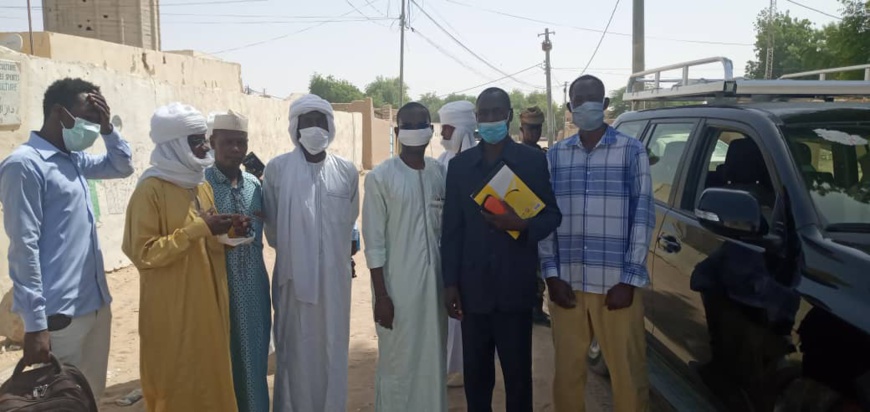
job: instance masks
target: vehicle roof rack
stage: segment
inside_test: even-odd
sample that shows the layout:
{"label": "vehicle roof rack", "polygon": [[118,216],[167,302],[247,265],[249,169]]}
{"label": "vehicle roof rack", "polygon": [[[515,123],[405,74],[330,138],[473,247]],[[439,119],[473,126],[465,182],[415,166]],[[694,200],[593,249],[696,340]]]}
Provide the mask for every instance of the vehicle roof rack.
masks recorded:
{"label": "vehicle roof rack", "polygon": [[[796,99],[820,99],[828,101],[838,97],[870,97],[870,64],[865,65],[826,69],[785,75],[775,80],[752,80],[733,77],[733,65],[731,60],[724,57],[712,57],[703,59],[680,63],[635,73],[630,76],[623,99],[630,102],[653,101],[696,101],[707,102],[766,101]],[[721,78],[710,79],[700,78],[692,78],[688,75],[692,67],[719,63],[723,68]],[[825,80],[825,74],[865,70],[865,81],[835,80]],[[663,78],[661,73],[679,70],[683,73],[680,78]],[[818,75],[820,80],[795,80],[804,77]],[[642,90],[633,91],[636,87]]]}

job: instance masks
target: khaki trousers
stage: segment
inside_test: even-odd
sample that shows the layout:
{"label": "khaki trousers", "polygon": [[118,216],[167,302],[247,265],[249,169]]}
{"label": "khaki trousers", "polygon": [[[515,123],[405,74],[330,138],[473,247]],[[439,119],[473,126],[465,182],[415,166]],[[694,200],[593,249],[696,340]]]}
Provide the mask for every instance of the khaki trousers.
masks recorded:
{"label": "khaki trousers", "polygon": [[91,387],[98,405],[106,386],[106,381],[111,335],[112,315],[110,306],[107,305],[95,312],[74,318],[67,327],[58,331],[51,332],[51,352],[63,363],[68,363],[77,367],[85,377]]}
{"label": "khaki trousers", "polygon": [[597,340],[610,372],[615,412],[635,412],[646,411],[649,403],[649,388],[643,315],[644,311],[640,295],[636,292],[631,307],[613,311],[607,309],[604,303],[606,295],[580,292],[575,291],[577,306],[571,309],[563,309],[551,301],[549,306],[552,324],[552,333],[555,351],[555,374],[553,388],[553,399],[556,412],[585,412],[585,394],[587,378],[586,354],[594,336]]}

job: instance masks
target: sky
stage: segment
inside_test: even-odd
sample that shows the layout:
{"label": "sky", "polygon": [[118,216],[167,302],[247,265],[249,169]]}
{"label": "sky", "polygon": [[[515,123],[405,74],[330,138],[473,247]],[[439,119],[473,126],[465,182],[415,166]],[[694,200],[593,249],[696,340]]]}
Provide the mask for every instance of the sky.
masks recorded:
{"label": "sky", "polygon": [[[456,91],[474,95],[490,86],[527,91],[545,90],[544,56],[539,35],[548,27],[553,32],[551,58],[554,101],[562,101],[563,85],[579,76],[588,65],[587,73],[599,76],[610,91],[626,85],[631,71],[632,0],[411,0],[405,52],[404,78],[413,99],[429,91],[443,96]],[[198,50],[242,65],[243,84],[277,97],[306,92],[311,75],[318,73],[348,80],[362,89],[378,76],[398,77],[400,40],[399,17],[401,0],[163,0],[161,4],[162,50]],[[734,63],[734,76],[743,75],[746,62],[754,58],[754,23],[759,12],[768,5],[768,0],[647,0],[645,7],[645,66],[651,68],[713,56],[729,57]],[[0,31],[27,31],[26,0],[0,0]],[[779,9],[822,25],[832,22],[833,18],[786,0],[778,1]],[[801,0],[797,3],[834,15],[840,14],[837,0]],[[691,77],[721,78],[721,68],[713,65],[691,70]],[[41,1],[33,0],[34,31],[42,31]]]}

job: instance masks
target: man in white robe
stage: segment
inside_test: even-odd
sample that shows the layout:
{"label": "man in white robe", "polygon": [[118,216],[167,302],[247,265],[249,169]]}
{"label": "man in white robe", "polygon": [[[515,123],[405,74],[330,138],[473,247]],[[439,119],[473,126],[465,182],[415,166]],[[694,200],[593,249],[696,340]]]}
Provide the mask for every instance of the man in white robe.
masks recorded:
{"label": "man in white robe", "polygon": [[289,117],[289,133],[297,148],[292,152],[276,157],[266,167],[263,181],[266,238],[277,251],[272,290],[275,315],[274,330],[277,359],[273,411],[278,412],[342,412],[346,411],[351,291],[351,254],[353,225],[359,213],[358,187],[359,173],[352,163],[325,151],[336,136],[331,104],[315,95],[305,95],[291,105]]}
{"label": "man in white robe", "polygon": [[[477,126],[477,122],[475,114],[475,104],[462,100],[445,104],[438,112],[440,118],[442,139],[441,143],[446,151],[439,156],[438,160],[447,171],[450,160],[458,154],[475,146],[474,132]],[[448,322],[447,345],[447,368],[448,378],[447,383],[448,387],[460,387],[464,385],[463,371],[461,321],[449,317]]]}
{"label": "man in white robe", "polygon": [[443,412],[447,410],[445,377],[446,373],[445,346],[446,311],[443,305],[440,254],[441,219],[446,179],[443,167],[434,159],[424,156],[433,131],[428,110],[418,103],[409,103],[400,109],[397,116],[399,126],[395,131],[402,146],[401,155],[384,162],[367,175],[365,182],[366,194],[363,205],[363,235],[366,259],[371,272],[374,307],[379,353],[376,381],[375,411],[380,412]]}

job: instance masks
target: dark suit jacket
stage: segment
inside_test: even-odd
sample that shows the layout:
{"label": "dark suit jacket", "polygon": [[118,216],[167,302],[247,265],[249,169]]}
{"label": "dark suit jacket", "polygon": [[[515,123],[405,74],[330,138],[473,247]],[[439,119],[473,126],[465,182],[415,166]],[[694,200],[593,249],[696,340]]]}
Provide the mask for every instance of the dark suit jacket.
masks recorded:
{"label": "dark suit jacket", "polygon": [[542,151],[509,141],[503,151],[501,161],[508,165],[545,204],[545,208],[535,217],[529,220],[527,228],[516,241],[508,234],[492,227],[483,218],[480,208],[470,196],[479,189],[497,164],[487,165],[483,157],[483,143],[458,155],[449,164],[443,220],[441,245],[443,278],[445,287],[458,286],[464,311],[470,313],[514,312],[530,310],[535,306],[537,286],[536,279],[539,265],[537,244],[559,226],[562,217],[553,194],[546,157]]}

